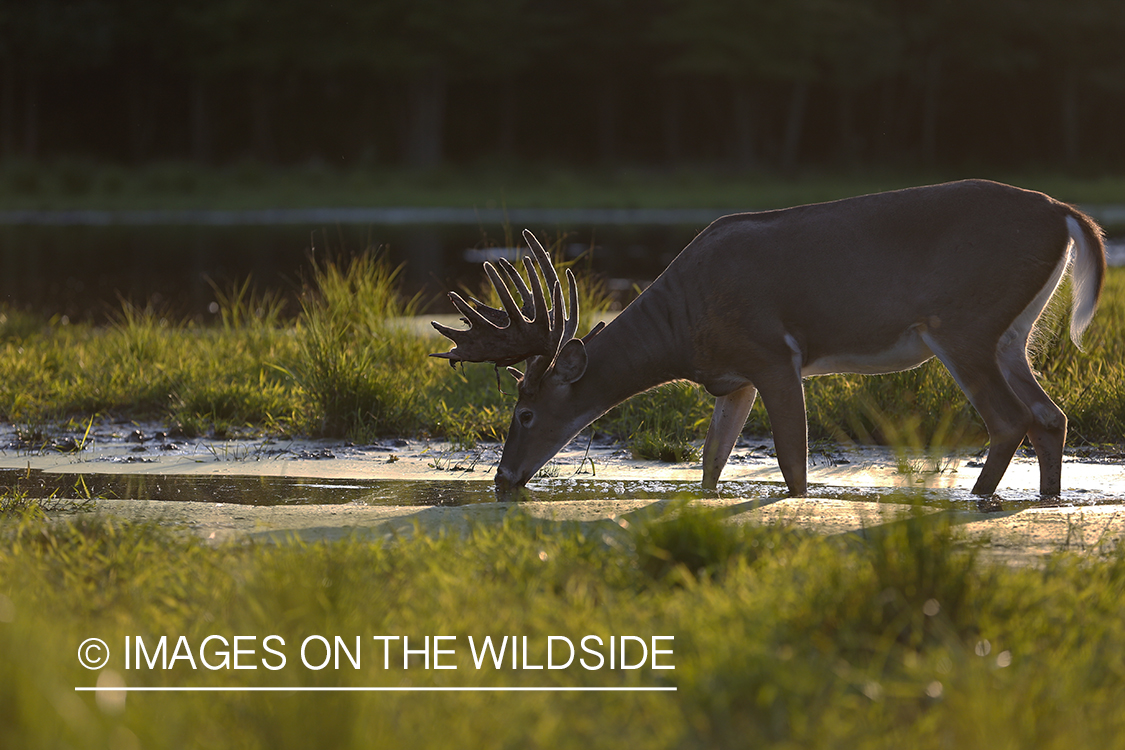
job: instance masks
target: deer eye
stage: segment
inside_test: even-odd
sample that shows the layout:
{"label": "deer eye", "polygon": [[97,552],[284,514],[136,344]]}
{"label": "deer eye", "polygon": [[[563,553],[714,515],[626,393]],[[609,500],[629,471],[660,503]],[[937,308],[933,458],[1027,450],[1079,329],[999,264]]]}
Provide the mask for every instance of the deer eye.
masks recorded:
{"label": "deer eye", "polygon": [[534,414],[530,409],[525,409],[518,412],[517,418],[521,425],[526,428],[530,427],[534,420]]}

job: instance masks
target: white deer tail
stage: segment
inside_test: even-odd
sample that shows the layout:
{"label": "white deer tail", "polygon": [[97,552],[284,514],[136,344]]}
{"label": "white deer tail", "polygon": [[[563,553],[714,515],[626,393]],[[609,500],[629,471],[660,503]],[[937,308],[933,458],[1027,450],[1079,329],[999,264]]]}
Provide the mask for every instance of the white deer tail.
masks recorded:
{"label": "white deer tail", "polygon": [[1072,303],[1070,327],[1070,335],[1073,342],[1080,347],[1082,336],[1092,320],[1099,300],[1105,274],[1106,258],[1102,230],[1094,221],[1082,213],[1075,211],[1066,219],[1069,232],[1072,275]]}

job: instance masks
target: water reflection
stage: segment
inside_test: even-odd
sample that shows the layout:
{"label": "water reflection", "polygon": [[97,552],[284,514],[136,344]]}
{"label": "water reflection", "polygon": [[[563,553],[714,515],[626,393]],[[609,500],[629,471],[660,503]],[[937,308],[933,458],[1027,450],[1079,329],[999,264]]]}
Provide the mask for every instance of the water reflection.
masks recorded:
{"label": "water reflection", "polygon": [[[261,506],[358,504],[376,506],[461,506],[495,501],[491,480],[432,480],[341,479],[247,476],[62,473],[9,469],[0,471],[0,491],[25,492],[29,497],[130,499],[175,502],[198,502]],[[677,500],[681,499],[740,498],[763,504],[786,498],[786,486],[782,482],[734,481],[721,483],[718,493],[701,491],[698,482],[663,480],[603,480],[587,478],[544,478],[529,483],[529,500],[557,501]],[[914,503],[934,508],[986,512],[1010,511],[1036,507],[1087,506],[1121,501],[1076,490],[1064,493],[1062,497],[1042,500],[1033,492],[1005,491],[999,496],[981,499],[964,490],[945,488],[861,488],[822,485],[810,487],[809,497],[844,501]]]}
{"label": "water reflection", "polygon": [[[214,295],[209,278],[224,286],[251,276],[260,287],[283,290],[295,296],[310,267],[309,258],[346,257],[370,248],[382,248],[393,265],[404,265],[403,280],[408,294],[422,292],[425,300],[439,298],[445,290],[465,285],[475,288],[481,281],[480,265],[467,250],[511,245],[503,225],[400,226],[293,224],[277,226],[0,226],[0,302],[49,316],[66,315],[72,320],[101,319],[119,307],[119,296],[141,303],[156,299],[162,309],[175,317],[206,316]],[[609,277],[643,281],[653,279],[706,223],[677,226],[568,227],[557,224],[530,224],[546,243],[561,240],[571,256],[594,247],[594,270]]]}
{"label": "water reflection", "polygon": [[[119,307],[119,295],[140,303],[154,298],[173,316],[204,316],[214,296],[208,278],[224,283],[239,282],[251,275],[261,287],[296,292],[308,270],[310,251],[319,258],[345,256],[371,248],[383,248],[394,265],[403,264],[407,293],[423,292],[423,299],[439,298],[446,289],[480,285],[480,256],[468,251],[515,245],[519,229],[530,227],[547,243],[560,242],[571,256],[594,247],[594,271],[622,282],[652,280],[720,210],[546,210],[478,211],[471,209],[311,209],[306,211],[184,212],[181,225],[174,212],[124,212],[103,222],[37,223],[20,219],[14,214],[38,212],[0,212],[0,301],[47,315],[66,315],[71,319],[101,318]],[[1125,245],[1119,240],[1109,242],[1110,263],[1125,263]],[[231,214],[223,221],[201,221],[197,214]],[[96,214],[100,212],[45,212],[56,222],[62,214]],[[156,222],[127,214],[160,214]]]}

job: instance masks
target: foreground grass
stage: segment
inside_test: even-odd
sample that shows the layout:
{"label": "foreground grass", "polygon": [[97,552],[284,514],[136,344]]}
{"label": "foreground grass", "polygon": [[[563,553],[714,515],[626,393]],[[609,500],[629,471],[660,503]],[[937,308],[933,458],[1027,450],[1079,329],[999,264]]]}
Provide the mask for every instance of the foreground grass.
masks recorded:
{"label": "foreground grass", "polygon": [[[313,268],[298,311],[286,311],[279,296],[255,292],[248,284],[215,292],[222,324],[208,327],[169,319],[155,310],[125,305],[112,325],[99,327],[38,320],[10,311],[0,314],[0,419],[41,433],[57,423],[85,426],[93,416],[164,421],[190,435],[207,433],[220,437],[245,430],[343,437],[362,442],[393,434],[446,438],[468,446],[481,439],[502,440],[515,398],[499,391],[493,367],[475,364],[456,370],[426,355],[448,348],[448,341],[400,325],[400,318],[417,313],[416,303],[399,298],[395,271],[373,256],[363,255],[345,265],[323,264]],[[807,384],[810,434],[814,439],[888,443],[911,447],[982,446],[986,437],[978,418],[941,364],[933,362],[909,372],[877,377],[837,376],[811,379]],[[1044,327],[1037,359],[1044,387],[1070,417],[1071,444],[1120,442],[1125,422],[1125,270],[1110,269],[1101,308],[1080,352],[1062,335],[1063,315]],[[629,441],[638,457],[690,461],[706,430],[713,400],[695,385],[674,384],[636,397],[597,422],[596,430]],[[605,302],[596,282],[584,283],[583,310],[595,310]],[[760,401],[751,414],[746,432],[760,434],[770,429]],[[511,394],[515,383],[502,374],[499,385]]]}
{"label": "foreground grass", "polygon": [[777,208],[968,177],[985,177],[1044,191],[1064,201],[1094,204],[1125,204],[1125,178],[1110,176],[1085,177],[1045,174],[893,171],[863,170],[804,174],[786,177],[768,173],[744,173],[701,168],[638,169],[583,169],[537,164],[497,166],[489,164],[422,172],[399,169],[339,169],[321,165],[270,167],[252,162],[209,168],[179,162],[157,163],[135,168],[77,160],[62,160],[49,163],[11,162],[0,168],[0,209],[158,209],[181,208],[231,209],[366,206],[420,206],[588,208],[725,208],[743,210]]}
{"label": "foreground grass", "polygon": [[[1069,748],[1122,746],[1125,736],[1119,689],[1125,676],[1125,553],[1097,560],[1059,553],[1038,570],[997,567],[955,543],[954,530],[935,519],[904,518],[865,540],[815,538],[780,527],[730,527],[713,514],[697,511],[620,526],[545,525],[514,514],[500,527],[473,529],[465,538],[416,534],[385,543],[351,539],[330,543],[230,544],[215,548],[164,529],[84,516],[67,523],[30,518],[0,522],[0,746],[30,748],[651,747]],[[528,637],[528,665],[545,664],[547,638],[562,635],[577,644],[585,636],[673,636],[658,645],[673,652],[632,671],[603,668],[528,669],[474,664],[467,638]],[[371,686],[676,687],[675,693],[129,693],[75,693],[74,686],[102,685],[235,687],[252,686],[350,687]],[[311,635],[340,639],[358,658],[312,670],[300,662],[300,644]],[[409,636],[411,648],[443,635],[441,663],[457,669],[426,669],[419,654],[404,669],[401,650],[393,641],[388,666],[378,636]],[[170,658],[182,636],[185,644],[169,668],[124,666],[124,638],[143,638],[150,657],[162,635]],[[106,670],[89,672],[76,662],[77,645],[89,637],[101,637],[112,651]],[[202,659],[221,666],[223,641],[201,642],[212,635],[241,641],[243,670],[205,668]],[[267,635],[287,658],[285,666],[262,646]],[[316,666],[326,657],[313,643],[307,661]]]}

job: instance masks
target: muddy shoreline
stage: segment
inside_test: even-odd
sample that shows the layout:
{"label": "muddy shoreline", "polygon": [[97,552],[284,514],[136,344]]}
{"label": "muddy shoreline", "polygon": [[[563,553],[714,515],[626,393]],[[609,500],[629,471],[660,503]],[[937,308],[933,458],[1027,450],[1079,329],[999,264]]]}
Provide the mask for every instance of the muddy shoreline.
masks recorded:
{"label": "muddy shoreline", "polygon": [[[228,440],[179,437],[155,425],[109,424],[95,425],[88,433],[43,435],[38,445],[21,438],[13,426],[0,427],[0,484],[29,496],[95,498],[80,511],[172,525],[215,543],[237,540],[330,540],[353,534],[373,538],[413,533],[414,528],[461,533],[472,524],[494,524],[513,512],[539,519],[590,524],[614,523],[661,511],[676,497],[727,508],[733,521],[755,523],[784,522],[826,534],[865,534],[910,512],[911,504],[949,518],[965,539],[993,558],[1030,565],[1059,548],[1094,553],[1115,547],[1125,536],[1125,455],[1118,449],[1071,449],[1064,464],[1064,494],[1048,508],[1037,497],[1038,468],[1033,456],[1020,453],[1012,463],[993,503],[982,503],[968,493],[979,469],[979,457],[971,453],[948,455],[900,454],[881,448],[836,445],[810,454],[810,498],[787,498],[768,438],[742,440],[736,448],[717,493],[701,493],[698,466],[634,460],[621,445],[575,440],[530,485],[528,499],[518,504],[493,502],[491,478],[502,447],[494,443],[463,451],[441,442],[394,440],[360,446],[338,441],[246,437]],[[90,490],[109,478],[117,482],[104,494]]]}

